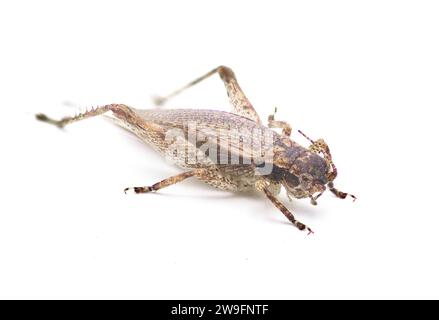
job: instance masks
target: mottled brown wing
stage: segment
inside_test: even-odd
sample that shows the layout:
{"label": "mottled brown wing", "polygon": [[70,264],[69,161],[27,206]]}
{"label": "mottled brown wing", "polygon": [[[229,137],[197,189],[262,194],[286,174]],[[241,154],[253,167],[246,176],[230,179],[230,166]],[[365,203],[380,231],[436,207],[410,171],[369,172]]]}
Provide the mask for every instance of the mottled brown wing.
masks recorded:
{"label": "mottled brown wing", "polygon": [[[226,162],[231,160],[249,164],[257,158],[266,150],[266,146],[254,142],[259,142],[264,134],[275,132],[256,123],[248,118],[231,113],[222,111],[190,109],[142,110],[133,109],[134,113],[141,118],[145,128],[123,126],[180,166],[185,167],[201,167]],[[175,147],[196,150],[196,161],[188,161],[188,157],[175,154]],[[192,149],[188,146],[196,147]]]}

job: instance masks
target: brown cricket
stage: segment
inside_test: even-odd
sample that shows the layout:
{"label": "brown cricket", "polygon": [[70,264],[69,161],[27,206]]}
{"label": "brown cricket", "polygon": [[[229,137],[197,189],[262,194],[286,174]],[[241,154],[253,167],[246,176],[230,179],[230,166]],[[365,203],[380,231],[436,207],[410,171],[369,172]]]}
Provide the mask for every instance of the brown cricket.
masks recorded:
{"label": "brown cricket", "polygon": [[[268,117],[268,127],[263,125],[257,113],[241,89],[232,70],[224,66],[220,66],[169,95],[155,99],[156,105],[162,105],[177,94],[218,72],[225,85],[232,108],[231,112],[208,110],[180,109],[163,109],[139,110],[123,104],[111,104],[98,107],[72,117],[66,117],[60,120],[54,120],[43,114],[35,115],[38,120],[53,124],[61,128],[70,123],[107,113],[111,115],[117,124],[127,129],[149,145],[181,167],[190,170],[148,186],[125,188],[125,192],[131,189],[136,193],[145,193],[162,189],[191,177],[195,177],[208,184],[220,189],[238,192],[256,190],[262,192],[298,229],[312,231],[309,227],[297,220],[294,216],[277,198],[282,186],[286,189],[288,198],[310,198],[312,204],[317,205],[316,201],[327,188],[338,197],[343,199],[349,196],[356,200],[355,196],[335,189],[333,182],[337,175],[337,169],[333,162],[328,145],[321,139],[314,141],[298,130],[311,144],[307,149],[290,139],[292,128],[287,122],[275,120],[274,114]],[[275,128],[282,129],[282,133],[276,133]]]}

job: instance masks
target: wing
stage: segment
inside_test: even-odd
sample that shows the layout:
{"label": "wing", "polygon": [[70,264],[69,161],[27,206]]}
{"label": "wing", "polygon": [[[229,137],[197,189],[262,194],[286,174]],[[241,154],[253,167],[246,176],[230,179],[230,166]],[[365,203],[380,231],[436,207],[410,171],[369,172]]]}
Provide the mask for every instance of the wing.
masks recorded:
{"label": "wing", "polygon": [[218,164],[235,164],[239,163],[248,164],[261,162],[260,158],[269,150],[270,142],[265,142],[269,136],[278,135],[273,131],[245,117],[228,112],[209,110],[185,109],[165,109],[143,110],[132,109],[137,119],[127,124],[118,123],[135,134],[141,139],[152,146],[157,150],[179,166],[192,168]]}

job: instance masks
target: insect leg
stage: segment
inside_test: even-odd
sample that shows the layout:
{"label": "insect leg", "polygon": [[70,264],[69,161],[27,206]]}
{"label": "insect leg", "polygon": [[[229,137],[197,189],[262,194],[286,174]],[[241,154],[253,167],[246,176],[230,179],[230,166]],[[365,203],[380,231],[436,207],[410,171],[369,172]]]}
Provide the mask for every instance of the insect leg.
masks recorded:
{"label": "insect leg", "polygon": [[274,113],[268,117],[268,127],[271,128],[278,128],[282,129],[282,134],[289,137],[291,135],[292,129],[291,125],[284,121],[276,121],[274,118],[275,115],[277,111],[277,108],[275,108]]}
{"label": "insect leg", "polygon": [[352,197],[354,202],[357,199],[355,195],[350,194],[340,191],[334,187],[333,183],[331,182],[329,183],[328,184],[329,190],[339,198],[341,199],[345,199],[348,196]]}
{"label": "insect leg", "polygon": [[165,179],[152,185],[153,186],[133,187],[129,187],[124,189],[125,194],[128,190],[133,189],[136,194],[142,193],[146,193],[160,190],[160,189],[173,185],[193,176],[200,176],[204,174],[207,170],[205,169],[197,169],[190,171],[179,174]]}
{"label": "insect leg", "polygon": [[50,118],[44,114],[40,113],[41,114],[36,114],[36,119],[45,122],[58,126],[59,128],[63,128],[66,125],[71,123],[89,118],[103,114],[109,111],[113,111],[116,114],[122,114],[127,115],[131,113],[131,111],[129,107],[125,105],[121,104],[112,104],[108,105],[102,106],[96,108],[92,108],[92,109],[85,112],[72,117],[65,117],[59,120],[55,120]]}
{"label": "insect leg", "polygon": [[261,123],[260,119],[257,113],[250,102],[245,95],[238,83],[234,73],[231,69],[225,66],[219,66],[202,76],[192,81],[186,85],[179,89],[165,96],[155,98],[154,100],[157,105],[162,105],[168,101],[171,98],[177,95],[183,91],[191,87],[207,78],[216,73],[218,73],[223,81],[229,98],[229,100],[232,105],[232,112],[239,115],[249,118],[258,123]]}
{"label": "insect leg", "polygon": [[311,142],[311,144],[308,149],[312,152],[319,154],[320,153],[322,154],[327,163],[330,167],[332,171],[331,172],[329,177],[328,178],[329,181],[333,181],[336,178],[337,174],[337,169],[332,159],[332,156],[329,147],[326,142],[322,139],[319,139],[315,141],[310,138],[306,135],[300,130],[298,130],[299,133],[304,136],[307,140]]}
{"label": "insect leg", "polygon": [[256,187],[264,192],[268,199],[283,213],[288,220],[292,223],[300,230],[307,230],[309,234],[314,232],[308,227],[306,225],[295,219],[294,215],[269,191],[266,185],[260,185]]}

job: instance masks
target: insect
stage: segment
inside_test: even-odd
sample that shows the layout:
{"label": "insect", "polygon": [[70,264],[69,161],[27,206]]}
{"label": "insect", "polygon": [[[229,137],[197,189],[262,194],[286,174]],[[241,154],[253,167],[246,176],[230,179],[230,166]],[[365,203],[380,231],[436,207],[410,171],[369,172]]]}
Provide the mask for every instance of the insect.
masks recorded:
{"label": "insect", "polygon": [[[232,108],[231,112],[208,110],[182,109],[168,109],[158,108],[146,110],[139,110],[123,104],[111,104],[98,107],[72,117],[66,117],[59,120],[54,120],[43,114],[36,114],[37,119],[60,127],[98,115],[111,114],[117,124],[127,129],[143,141],[187,171],[165,179],[149,186],[125,188],[125,192],[132,190],[136,194],[154,192],[182,181],[191,177],[195,177],[204,182],[217,188],[237,192],[255,190],[263,193],[285,216],[293,224],[300,230],[312,231],[309,227],[297,220],[278,198],[282,185],[286,190],[288,198],[309,198],[313,205],[317,205],[317,200],[327,188],[336,196],[343,199],[350,195],[355,202],[356,196],[335,189],[333,182],[337,175],[337,169],[333,162],[329,148],[323,139],[312,140],[299,130],[302,135],[310,141],[310,146],[305,148],[291,139],[292,128],[287,122],[275,120],[276,109],[268,118],[268,126],[263,125],[259,116],[240,87],[232,70],[221,65],[168,95],[154,99],[159,107],[173,97],[214,74],[219,74],[225,86]],[[282,129],[281,134],[272,129]]]}

